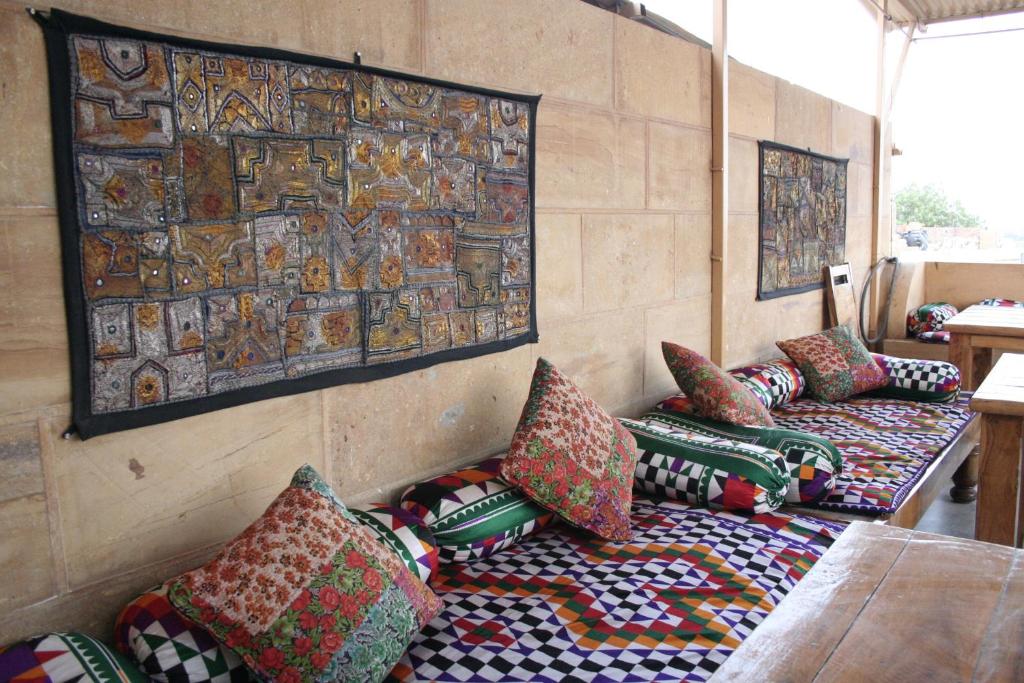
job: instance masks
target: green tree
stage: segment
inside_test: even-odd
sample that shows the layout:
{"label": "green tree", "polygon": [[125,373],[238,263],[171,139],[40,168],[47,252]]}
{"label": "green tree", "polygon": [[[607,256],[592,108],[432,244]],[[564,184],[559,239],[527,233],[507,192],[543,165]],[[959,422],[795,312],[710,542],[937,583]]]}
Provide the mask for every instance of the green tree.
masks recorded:
{"label": "green tree", "polygon": [[927,227],[978,227],[983,225],[983,221],[977,216],[967,211],[959,200],[951,199],[944,190],[930,183],[922,186],[913,183],[897,191],[894,196],[897,224],[906,224],[913,222],[918,222]]}

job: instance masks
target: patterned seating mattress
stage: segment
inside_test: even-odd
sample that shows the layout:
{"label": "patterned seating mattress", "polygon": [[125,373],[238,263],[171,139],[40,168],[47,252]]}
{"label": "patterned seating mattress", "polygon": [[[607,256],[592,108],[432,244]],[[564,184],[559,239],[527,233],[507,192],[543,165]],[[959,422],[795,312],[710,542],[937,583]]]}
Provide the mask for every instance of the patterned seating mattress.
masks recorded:
{"label": "patterned seating mattress", "polygon": [[672,501],[657,501],[635,498],[632,510],[633,541],[621,543],[607,542],[563,524],[554,526],[488,558],[443,566],[432,584],[446,608],[421,632],[391,675],[402,681],[616,681],[706,680],[796,584],[844,529],[839,523],[777,513],[750,516],[711,511]]}
{"label": "patterned seating mattress", "polygon": [[878,516],[896,511],[941,452],[959,436],[975,417],[968,409],[969,394],[961,393],[957,400],[947,404],[926,403],[884,398],[852,398],[842,402],[830,403],[804,398],[771,410],[777,427],[817,434],[833,442],[844,457],[844,468],[832,493],[814,506],[822,509]]}

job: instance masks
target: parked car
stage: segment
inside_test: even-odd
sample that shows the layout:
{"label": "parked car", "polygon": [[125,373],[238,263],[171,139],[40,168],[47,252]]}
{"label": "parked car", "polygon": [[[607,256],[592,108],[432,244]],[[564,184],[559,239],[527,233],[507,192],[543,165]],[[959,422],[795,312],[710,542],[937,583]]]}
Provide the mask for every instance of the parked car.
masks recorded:
{"label": "parked car", "polygon": [[898,235],[900,237],[904,240],[908,247],[920,247],[922,251],[926,251],[928,248],[928,240],[926,232],[922,230],[912,229]]}

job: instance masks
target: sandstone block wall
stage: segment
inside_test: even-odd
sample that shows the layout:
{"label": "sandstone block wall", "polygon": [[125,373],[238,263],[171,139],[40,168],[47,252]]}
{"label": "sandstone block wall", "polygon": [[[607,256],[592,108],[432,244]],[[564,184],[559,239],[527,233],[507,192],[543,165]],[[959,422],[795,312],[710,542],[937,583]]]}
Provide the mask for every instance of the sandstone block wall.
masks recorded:
{"label": "sandstone block wall", "polygon": [[[117,608],[143,588],[201,562],[260,513],[303,462],[311,463],[329,478],[344,499],[355,504],[392,497],[407,483],[500,451],[511,439],[537,356],[545,355],[613,414],[636,414],[675,389],[660,355],[660,341],[667,338],[708,353],[710,314],[710,53],[574,0],[526,0],[502,5],[481,0],[269,1],[54,0],[54,5],[117,23],[225,42],[252,43],[349,59],[359,49],[366,63],[478,85],[543,93],[537,132],[537,227],[539,344],[386,379],[281,398],[80,442],[59,438],[69,421],[70,384],[51,153],[43,37],[18,2],[0,1],[0,253],[0,518],[0,643],[44,629],[82,629],[107,639]],[[756,139],[763,136],[841,156],[858,154],[851,168],[851,207],[847,249],[862,274],[870,242],[870,203],[852,199],[870,188],[870,118],[754,70],[737,67],[733,74],[732,263],[728,284],[731,365],[770,355],[774,339],[820,329],[823,306],[820,291],[751,306],[756,288]]]}

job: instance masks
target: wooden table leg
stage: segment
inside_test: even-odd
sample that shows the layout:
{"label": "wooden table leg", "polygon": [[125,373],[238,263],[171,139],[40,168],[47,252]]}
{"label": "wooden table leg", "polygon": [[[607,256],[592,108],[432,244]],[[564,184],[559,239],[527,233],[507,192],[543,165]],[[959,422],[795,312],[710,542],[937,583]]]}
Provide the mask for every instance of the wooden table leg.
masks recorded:
{"label": "wooden table leg", "polygon": [[954,484],[949,493],[952,500],[957,503],[968,503],[977,499],[978,470],[978,462],[980,458],[980,444],[974,447],[971,452],[960,465],[953,475],[952,479]]}
{"label": "wooden table leg", "polygon": [[950,361],[959,368],[961,375],[961,386],[964,390],[973,391],[977,388],[974,384],[973,369],[973,355],[971,351],[971,344],[970,335],[962,333],[950,332]]}
{"label": "wooden table leg", "polygon": [[979,467],[978,499],[975,534],[977,540],[1014,546],[1018,543],[1017,520],[1019,501],[1022,424],[1022,417],[991,414],[981,414],[981,456]]}
{"label": "wooden table leg", "polygon": [[993,365],[994,349],[990,348],[973,346],[972,342],[971,349],[971,378],[974,385],[972,390],[976,390],[980,386],[991,370]]}

